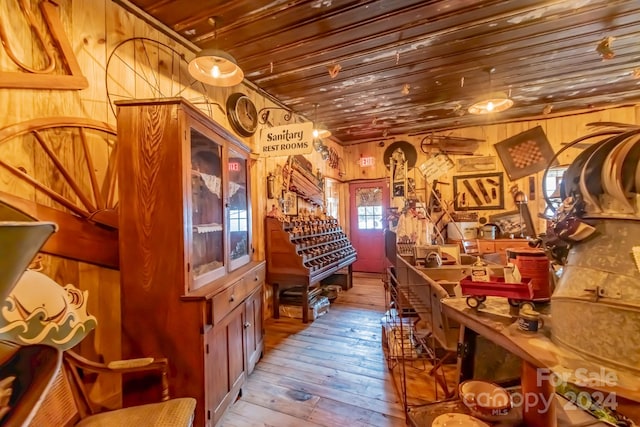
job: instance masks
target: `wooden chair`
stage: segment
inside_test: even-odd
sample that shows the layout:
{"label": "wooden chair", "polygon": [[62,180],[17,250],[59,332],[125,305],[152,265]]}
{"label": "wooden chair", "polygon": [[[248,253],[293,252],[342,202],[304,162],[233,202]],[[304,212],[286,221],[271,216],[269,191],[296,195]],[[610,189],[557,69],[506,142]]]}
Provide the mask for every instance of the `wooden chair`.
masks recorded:
{"label": "wooden chair", "polygon": [[[169,399],[168,376],[168,363],[166,359],[145,358],[111,362],[107,364],[97,363],[88,360],[68,349],[63,354],[62,366],[49,392],[30,425],[34,427],[64,427],[68,426],[89,427],[122,427],[131,426],[142,427],[147,426],[188,427],[192,425],[196,402],[194,398],[183,398]],[[92,373],[112,373],[121,374],[133,372],[156,372],[161,378],[160,402],[104,411],[105,408],[91,401],[88,390],[83,379]]]}
{"label": "wooden chair", "polygon": [[477,240],[478,239],[472,239],[468,240],[462,240],[462,244],[463,248],[465,254],[477,256],[480,255],[479,244]]}
{"label": "wooden chair", "polygon": [[3,401],[0,405],[0,424],[4,427],[19,427],[28,424],[37,409],[42,403],[43,397],[51,387],[52,382],[61,365],[61,351],[53,347],[38,344],[26,346],[18,346],[10,342],[0,341],[0,379],[4,384],[0,393]]}

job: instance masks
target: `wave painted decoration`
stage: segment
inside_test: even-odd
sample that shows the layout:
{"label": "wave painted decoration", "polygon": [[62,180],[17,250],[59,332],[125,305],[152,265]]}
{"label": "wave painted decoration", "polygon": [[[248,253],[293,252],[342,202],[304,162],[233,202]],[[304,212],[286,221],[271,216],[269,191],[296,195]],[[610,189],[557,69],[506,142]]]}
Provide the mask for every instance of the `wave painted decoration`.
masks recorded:
{"label": "wave painted decoration", "polygon": [[20,279],[11,293],[0,308],[0,339],[14,342],[21,345],[44,344],[56,347],[64,351],[73,347],[85,338],[97,325],[97,319],[87,313],[87,291],[82,291],[70,284],[63,287],[44,274],[36,271],[27,270]]}

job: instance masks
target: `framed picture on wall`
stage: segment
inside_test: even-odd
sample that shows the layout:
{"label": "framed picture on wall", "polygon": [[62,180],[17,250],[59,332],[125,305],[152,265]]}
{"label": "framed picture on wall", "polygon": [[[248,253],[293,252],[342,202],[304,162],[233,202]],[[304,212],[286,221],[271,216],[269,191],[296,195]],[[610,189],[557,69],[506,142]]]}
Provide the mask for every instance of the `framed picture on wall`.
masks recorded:
{"label": "framed picture on wall", "polygon": [[481,173],[496,170],[496,156],[474,156],[472,157],[464,157],[456,159],[456,168],[458,172]]}
{"label": "framed picture on wall", "polygon": [[294,216],[298,214],[298,195],[294,192],[284,192],[283,195],[284,203],[283,210],[283,214],[286,215]]}
{"label": "framed picture on wall", "polygon": [[492,215],[489,216],[489,222],[498,225],[503,236],[509,237],[511,236],[516,237],[527,236],[527,227],[522,215],[521,215],[519,210],[515,210]]}
{"label": "framed picture on wall", "polygon": [[403,197],[405,196],[404,191],[405,186],[403,182],[399,182],[401,183],[393,183],[393,197]]}
{"label": "framed picture on wall", "polygon": [[495,210],[504,208],[504,177],[501,171],[496,173],[490,173],[470,175],[459,175],[453,177],[454,208],[456,211],[461,210]]}
{"label": "framed picture on wall", "polygon": [[551,145],[547,138],[545,133],[541,126],[536,127],[520,133],[504,140],[494,145],[494,146],[511,181],[524,177],[545,169],[549,165],[555,154]]}

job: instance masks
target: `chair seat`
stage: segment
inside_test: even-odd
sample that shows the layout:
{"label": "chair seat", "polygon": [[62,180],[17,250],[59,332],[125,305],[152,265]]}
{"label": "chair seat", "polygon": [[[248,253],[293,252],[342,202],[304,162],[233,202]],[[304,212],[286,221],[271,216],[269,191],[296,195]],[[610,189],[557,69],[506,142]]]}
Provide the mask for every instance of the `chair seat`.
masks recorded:
{"label": "chair seat", "polygon": [[192,425],[196,402],[194,398],[177,398],[162,402],[149,404],[125,408],[106,412],[90,416],[76,424],[77,427],[181,427],[188,427]]}

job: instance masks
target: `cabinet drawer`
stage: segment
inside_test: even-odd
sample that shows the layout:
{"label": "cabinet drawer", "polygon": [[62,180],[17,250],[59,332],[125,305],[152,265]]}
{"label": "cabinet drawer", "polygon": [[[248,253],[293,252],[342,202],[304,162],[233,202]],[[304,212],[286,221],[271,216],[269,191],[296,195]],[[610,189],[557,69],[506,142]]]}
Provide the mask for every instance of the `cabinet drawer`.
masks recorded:
{"label": "cabinet drawer", "polygon": [[263,284],[265,280],[266,274],[266,269],[264,265],[262,265],[257,268],[253,270],[245,276],[245,280],[252,286],[252,290],[259,284]]}
{"label": "cabinet drawer", "polygon": [[244,299],[248,296],[250,291],[254,286],[252,281],[245,280],[245,278],[241,278],[230,286],[213,297],[213,303],[212,307],[213,313],[213,323],[217,324],[236,307],[242,303]]}
{"label": "cabinet drawer", "polygon": [[223,318],[239,305],[258,287],[263,285],[265,280],[266,270],[264,264],[250,271],[233,283],[233,284],[212,297],[212,314],[213,324],[219,323]]}
{"label": "cabinet drawer", "polygon": [[496,251],[495,242],[492,241],[488,241],[478,240],[478,249],[480,253],[492,253]]}

